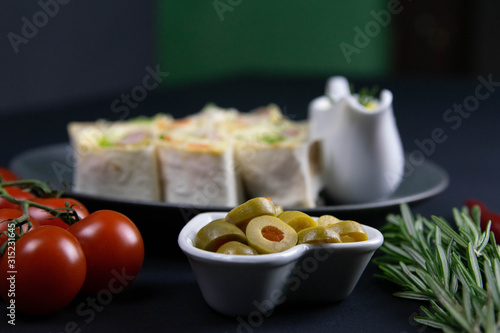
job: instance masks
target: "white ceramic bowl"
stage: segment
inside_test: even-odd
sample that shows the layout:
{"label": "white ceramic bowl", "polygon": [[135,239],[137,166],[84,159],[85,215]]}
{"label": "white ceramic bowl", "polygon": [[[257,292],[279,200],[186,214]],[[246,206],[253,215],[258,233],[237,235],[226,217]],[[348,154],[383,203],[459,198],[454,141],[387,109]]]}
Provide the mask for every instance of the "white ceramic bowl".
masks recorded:
{"label": "white ceramic bowl", "polygon": [[255,311],[265,314],[273,310],[275,306],[292,300],[309,301],[324,301],[331,302],[341,300],[351,293],[374,253],[383,244],[383,235],[374,228],[364,225],[369,240],[361,242],[318,245],[301,244],[281,253],[249,256],[228,255],[205,251],[194,247],[194,240],[197,233],[203,226],[216,219],[225,217],[226,212],[211,212],[197,215],[185,225],[178,236],[178,244],[188,258],[204,298],[213,309],[221,313],[233,316],[250,314]]}

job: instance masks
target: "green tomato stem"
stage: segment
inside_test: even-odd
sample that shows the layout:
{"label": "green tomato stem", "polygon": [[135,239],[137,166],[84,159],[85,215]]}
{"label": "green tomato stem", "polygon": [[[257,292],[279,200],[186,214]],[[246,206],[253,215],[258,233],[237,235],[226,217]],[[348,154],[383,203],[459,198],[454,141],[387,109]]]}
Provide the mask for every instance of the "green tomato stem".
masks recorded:
{"label": "green tomato stem", "polygon": [[31,223],[29,220],[28,207],[34,207],[42,209],[54,216],[54,219],[58,218],[62,220],[70,226],[80,220],[75,210],[66,203],[65,209],[63,211],[29,200],[24,200],[13,197],[6,191],[4,187],[31,184],[35,184],[46,193],[54,193],[47,184],[36,180],[25,180],[21,181],[17,181],[0,183],[0,197],[14,204],[20,205],[24,214],[20,217],[13,220],[16,221],[16,226],[19,226],[25,223],[29,223],[29,227],[31,227]]}
{"label": "green tomato stem", "polygon": [[[5,221],[14,222],[14,235],[15,233],[14,241],[16,241],[33,227],[29,214],[29,207],[34,207],[42,209],[54,216],[54,219],[59,218],[70,226],[80,220],[80,219],[76,211],[66,202],[63,211],[34,202],[30,200],[24,200],[16,198],[10,195],[4,187],[18,187],[27,189],[41,197],[60,197],[61,192],[52,190],[48,184],[38,180],[19,180],[7,182],[4,181],[0,175],[0,197],[10,202],[21,206],[22,214],[20,217]],[[2,256],[7,246],[8,242],[5,242],[0,248],[0,256]],[[23,231],[22,225],[28,224],[26,231]],[[2,232],[8,237],[8,231]]]}
{"label": "green tomato stem", "polygon": [[0,181],[0,188],[9,187],[14,187],[12,186],[18,187],[25,188],[35,192],[41,196],[55,197],[59,196],[60,192],[53,190],[47,183],[37,180],[29,179],[17,180],[8,182],[4,182],[1,178]]}

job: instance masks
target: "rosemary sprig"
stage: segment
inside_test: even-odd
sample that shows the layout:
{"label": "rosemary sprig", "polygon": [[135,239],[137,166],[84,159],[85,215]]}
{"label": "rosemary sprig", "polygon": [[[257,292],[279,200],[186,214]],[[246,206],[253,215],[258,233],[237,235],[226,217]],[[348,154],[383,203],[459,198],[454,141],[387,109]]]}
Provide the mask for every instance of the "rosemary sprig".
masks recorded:
{"label": "rosemary sprig", "polygon": [[390,214],[387,218],[387,223],[380,229],[384,233],[385,241],[381,249],[386,254],[374,259],[382,273],[376,276],[392,281],[403,289],[394,295],[399,297],[427,301],[430,307],[420,307],[425,315],[413,318],[416,322],[448,332],[500,332],[500,249],[495,240],[494,234],[490,233],[491,221],[483,233],[480,228],[480,209],[476,206],[470,211],[465,207],[461,209],[453,208],[453,215],[456,226],[456,230],[442,217],[432,216],[431,221],[421,216],[414,216],[407,204],[401,204],[401,215]]}

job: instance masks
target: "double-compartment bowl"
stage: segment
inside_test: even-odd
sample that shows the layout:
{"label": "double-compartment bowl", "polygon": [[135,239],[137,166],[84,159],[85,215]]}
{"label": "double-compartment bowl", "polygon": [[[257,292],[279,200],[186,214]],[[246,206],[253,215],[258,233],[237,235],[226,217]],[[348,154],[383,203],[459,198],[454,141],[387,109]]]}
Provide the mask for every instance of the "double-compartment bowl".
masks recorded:
{"label": "double-compartment bowl", "polygon": [[230,255],[211,252],[199,249],[194,246],[194,240],[198,231],[209,222],[226,216],[227,212],[210,212],[197,215],[184,226],[178,237],[178,244],[188,259],[195,275],[205,301],[215,310],[223,314],[232,316],[247,315],[255,311],[263,313],[273,310],[275,306],[291,300],[332,302],[342,300],[352,292],[373,254],[383,244],[383,235],[376,229],[363,224],[368,236],[368,241],[349,243],[338,243],[319,245],[303,244],[297,245],[290,249],[279,253],[260,255]]}

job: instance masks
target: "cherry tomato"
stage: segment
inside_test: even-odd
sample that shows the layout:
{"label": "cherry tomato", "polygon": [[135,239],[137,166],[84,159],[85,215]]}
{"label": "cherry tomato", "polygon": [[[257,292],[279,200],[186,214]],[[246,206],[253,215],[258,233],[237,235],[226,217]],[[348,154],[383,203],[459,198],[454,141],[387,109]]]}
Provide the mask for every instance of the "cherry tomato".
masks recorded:
{"label": "cherry tomato", "polygon": [[12,181],[19,180],[19,177],[9,170],[5,168],[0,168],[0,176],[4,182],[8,182]]}
{"label": "cherry tomato", "polygon": [[[9,248],[4,254],[0,263],[0,293],[3,299],[9,304],[14,301],[16,310],[31,314],[47,314],[55,312],[69,305],[81,289],[85,280],[86,264],[84,252],[75,237],[65,230],[55,226],[40,226],[23,235],[15,244],[15,252]],[[6,273],[13,270],[17,273]]]}
{"label": "cherry tomato", "polygon": [[[11,186],[3,188],[7,191],[7,193],[17,199],[24,200],[31,200],[36,198],[36,196],[32,193],[26,190],[24,190],[18,187],[9,187]],[[4,198],[0,198],[0,209],[4,208],[8,208],[21,209],[20,205],[19,205],[12,203]]]}
{"label": "cherry tomato", "polygon": [[[7,239],[8,239],[7,235],[3,234],[3,232],[8,230],[8,220],[17,218],[22,216],[23,212],[21,210],[13,209],[5,208],[7,209],[0,209],[0,248]],[[30,219],[33,228],[40,226],[39,222],[31,218]],[[28,228],[28,224],[27,223],[22,226],[23,231],[26,232]],[[19,233],[19,226],[17,230]]]}
{"label": "cherry tomato", "polygon": [[[36,198],[31,201],[47,206],[51,208],[61,210],[59,211],[64,211],[65,203],[68,202],[75,210],[81,219],[89,215],[87,208],[80,202],[74,199],[70,198]],[[62,220],[58,218],[55,219],[53,215],[43,209],[31,206],[28,210],[29,214],[42,225],[54,225],[60,227],[64,229],[68,229],[69,225]]]}
{"label": "cherry tomato", "polygon": [[68,229],[79,241],[84,251],[87,262],[87,276],[82,291],[94,294],[102,290],[120,290],[127,286],[138,274],[142,266],[144,258],[144,245],[142,237],[138,229],[130,219],[121,213],[109,210],[101,210],[92,213],[85,218],[74,224]]}

